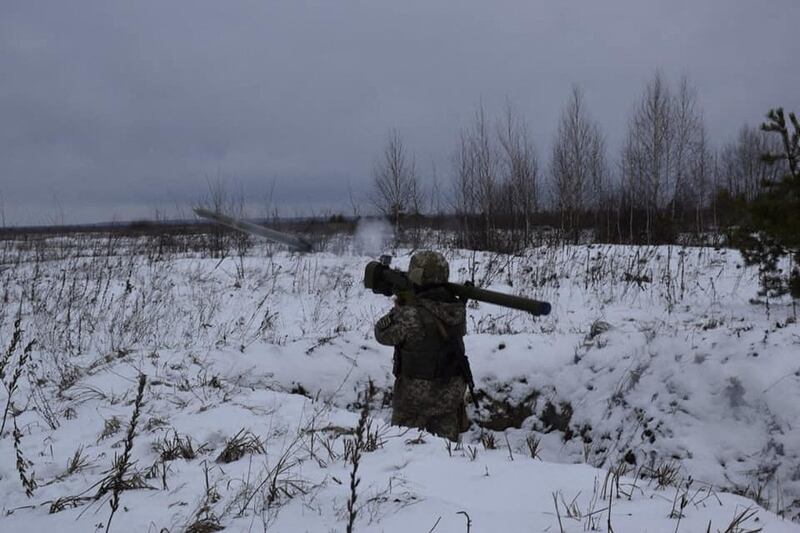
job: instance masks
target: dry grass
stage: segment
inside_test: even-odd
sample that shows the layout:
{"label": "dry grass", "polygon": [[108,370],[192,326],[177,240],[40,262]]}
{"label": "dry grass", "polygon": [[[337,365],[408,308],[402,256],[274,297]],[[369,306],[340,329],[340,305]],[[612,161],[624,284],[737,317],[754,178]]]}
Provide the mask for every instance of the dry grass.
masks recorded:
{"label": "dry grass", "polygon": [[36,344],[36,340],[31,340],[20,353],[15,369],[8,382],[5,381],[6,373],[6,369],[13,354],[22,336],[22,332],[19,317],[15,322],[15,329],[11,343],[7,351],[0,361],[0,381],[6,389],[6,403],[0,425],[0,436],[2,435],[6,425],[8,415],[14,411],[13,406],[13,397],[19,386],[20,377],[31,357],[32,348]]}
{"label": "dry grass", "polygon": [[246,455],[251,454],[265,453],[265,447],[259,437],[248,431],[243,428],[233,437],[227,441],[223,450],[218,456],[215,461],[217,463],[231,463],[239,460]]}
{"label": "dry grass", "polygon": [[[756,528],[752,529],[745,524],[752,519],[756,519],[757,511],[749,507],[748,507],[740,511],[737,511],[731,521],[722,533],[760,533],[764,528]],[[706,532],[710,532],[710,523]]]}
{"label": "dry grass", "polygon": [[657,488],[664,488],[674,486],[680,482],[681,478],[680,474],[681,468],[680,464],[674,461],[670,461],[666,462],[663,462],[653,468],[646,468],[642,469],[641,474],[646,477],[651,478],[656,484]]}
{"label": "dry grass", "polygon": [[[257,339],[275,343],[295,340],[279,332],[281,320],[274,320],[277,314],[260,304],[245,327],[223,323],[215,296],[198,284],[197,297],[186,304],[192,311],[201,310],[189,322],[199,324],[194,330],[186,329],[181,319],[168,318],[171,307],[160,309],[148,295],[163,291],[168,301],[175,292],[167,288],[165,272],[174,267],[169,262],[178,252],[155,252],[140,244],[120,249],[118,239],[107,243],[108,252],[116,256],[102,257],[102,249],[93,250],[91,258],[77,258],[77,249],[48,251],[45,256],[63,260],[58,278],[46,275],[46,266],[27,279],[21,278],[17,283],[24,288],[28,315],[38,317],[27,329],[35,334],[41,331],[48,333],[40,339],[59,362],[52,382],[55,387],[69,388],[67,394],[75,397],[74,408],[83,402],[109,404],[119,403],[122,398],[80,383],[82,378],[102,371],[110,365],[129,362],[151,344],[170,343],[172,331],[191,336],[191,350],[200,345],[249,344]],[[631,292],[631,298],[646,291],[670,305],[681,299],[676,276],[664,275],[655,256],[656,249],[643,249],[642,254],[626,264],[627,251],[598,247],[584,263],[566,253],[573,248],[560,247],[545,252],[553,261],[515,259],[498,270],[490,260],[483,277],[506,275],[518,282],[520,269],[530,267],[534,269],[525,279],[538,280],[539,287],[516,285],[519,289],[541,295],[566,276],[577,277],[581,270],[586,270],[586,289],[619,298],[620,283],[615,283],[625,275],[629,277],[625,290]],[[295,456],[280,468],[264,470],[263,496],[268,505],[279,505],[281,501],[305,490],[303,483],[293,484],[297,474],[291,470]],[[675,487],[674,514],[677,518],[683,508],[699,500],[683,488],[680,478],[671,465],[660,465],[640,474],[650,478],[650,486]],[[153,445],[161,463],[180,459],[191,460],[203,451],[189,436],[170,433]],[[250,442],[228,442],[218,458],[223,463],[238,460],[248,454],[262,453],[270,437],[259,438],[248,432],[243,436],[241,431],[231,441],[250,439]],[[337,435],[312,440],[306,452],[314,459],[329,464],[343,459],[337,440],[351,442]],[[298,261],[306,270],[298,279],[297,294],[325,289],[314,260],[306,258]],[[100,346],[101,352],[110,354],[83,373],[68,359],[94,346]],[[206,527],[219,527],[220,521],[229,515],[218,510],[219,516],[195,516],[186,530],[211,531]],[[331,329],[319,319],[317,308],[300,322],[322,340]],[[81,505],[92,498],[77,496],[58,499],[50,505],[52,512]],[[363,452],[379,448],[382,444],[380,432],[367,423]],[[98,442],[124,431],[125,425],[116,416],[107,421]],[[68,460],[67,471],[78,472],[87,466],[87,458],[79,448]],[[141,488],[147,486],[139,474],[128,471],[119,489]],[[532,435],[525,440],[531,457],[541,459],[542,442]],[[616,477],[616,496],[634,494],[637,475],[632,484],[627,486]],[[4,378],[13,371],[15,361],[0,353],[0,365]],[[526,324],[485,324],[486,330],[515,331]],[[463,450],[456,445],[470,460],[476,460],[480,445]],[[265,301],[276,285],[277,274],[267,278]],[[208,273],[198,260],[195,273],[201,283]],[[153,418],[153,424],[138,424],[149,431],[167,422]],[[212,388],[220,382],[215,376],[200,385]],[[485,449],[495,449],[498,445],[480,440]],[[74,416],[84,416],[83,410],[70,408]],[[352,459],[352,449],[343,457],[349,463]],[[122,465],[115,460],[113,471]],[[322,330],[318,333],[309,324],[315,325]],[[206,393],[202,389],[199,393],[206,401]],[[258,493],[253,502],[261,504]],[[110,493],[107,483],[102,491]],[[27,457],[37,457],[36,453],[30,452]],[[86,272],[86,278],[74,274]],[[154,333],[149,337],[145,334],[149,329]],[[255,488],[260,477],[250,485]],[[698,498],[709,497],[706,491]],[[255,503],[247,513],[257,509]],[[140,254],[134,260],[129,254]],[[101,447],[109,449],[110,441]],[[57,306],[51,301],[55,294]],[[176,470],[185,466],[174,465]],[[241,313],[247,318],[249,311]]]}
{"label": "dry grass", "polygon": [[37,487],[37,483],[35,480],[35,474],[29,470],[34,464],[25,457],[22,450],[22,434],[17,425],[17,420],[15,415],[13,418],[13,443],[16,460],[16,467],[25,493],[28,498],[32,497]]}
{"label": "dry grass", "polygon": [[135,475],[132,479],[126,479],[126,475],[133,465],[131,461],[131,453],[137,425],[141,412],[147,378],[144,374],[140,374],[138,382],[137,395],[134,401],[134,409],[124,442],[124,448],[121,456],[116,456],[110,475],[100,486],[99,496],[109,491],[111,492],[110,504],[111,512],[106,527],[106,533],[109,531],[114,516],[119,506],[120,495],[122,491],[145,486],[147,485]]}
{"label": "dry grass", "polygon": [[480,440],[485,450],[492,450],[497,449],[497,443],[496,438],[494,433],[490,432],[483,431],[480,436]]}
{"label": "dry grass", "polygon": [[206,447],[202,446],[196,450],[189,435],[181,435],[174,431],[171,436],[166,434],[160,441],[155,442],[152,446],[153,451],[159,454],[160,461],[165,462],[173,461],[177,459],[191,460],[196,458],[198,454],[204,452]]}
{"label": "dry grass", "polygon": [[104,420],[104,426],[103,430],[99,436],[97,440],[98,443],[114,435],[120,431],[121,427],[121,421],[118,417],[114,416],[112,418]]}
{"label": "dry grass", "polygon": [[95,497],[91,496],[67,496],[56,499],[52,502],[49,508],[49,514],[54,514],[67,509],[76,508],[95,500]]}
{"label": "dry grass", "polygon": [[202,502],[195,515],[194,520],[184,529],[188,533],[210,533],[223,530],[219,517],[213,511],[212,506],[221,500],[221,496],[214,485],[210,483],[208,462],[203,463],[205,485],[205,489]]}
{"label": "dry grass", "polygon": [[83,454],[84,446],[80,444],[68,462],[66,469],[63,475],[66,477],[79,472],[87,468],[90,464],[89,459]]}
{"label": "dry grass", "polygon": [[197,520],[186,527],[185,533],[212,533],[224,530],[225,529],[220,523],[218,518],[214,516],[198,518]]}
{"label": "dry grass", "polygon": [[350,480],[350,491],[347,503],[347,524],[346,529],[347,533],[353,533],[357,512],[356,504],[358,497],[358,493],[357,489],[360,482],[358,475],[358,470],[360,462],[366,443],[366,433],[368,432],[369,420],[369,401],[365,401],[362,407],[360,416],[352,442],[352,451],[349,458],[351,463]]}
{"label": "dry grass", "polygon": [[541,452],[541,439],[534,435],[528,435],[526,438],[526,444],[529,451],[530,457],[533,459],[537,459],[541,460],[540,454]]}

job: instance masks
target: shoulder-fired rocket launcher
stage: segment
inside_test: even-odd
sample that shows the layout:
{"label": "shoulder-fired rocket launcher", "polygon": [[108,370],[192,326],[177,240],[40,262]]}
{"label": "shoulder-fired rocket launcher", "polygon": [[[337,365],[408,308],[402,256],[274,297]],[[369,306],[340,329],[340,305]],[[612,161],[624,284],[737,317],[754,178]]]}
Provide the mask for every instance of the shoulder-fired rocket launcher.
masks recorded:
{"label": "shoulder-fired rocket launcher", "polygon": [[[551,307],[550,303],[478,288],[472,285],[447,282],[442,285],[454,295],[464,299],[471,299],[528,312],[536,316],[546,315],[550,313]],[[382,256],[379,261],[371,261],[366,265],[364,279],[364,286],[375,293],[387,296],[399,295],[414,291],[414,284],[409,278],[407,273],[390,267],[391,256]]]}

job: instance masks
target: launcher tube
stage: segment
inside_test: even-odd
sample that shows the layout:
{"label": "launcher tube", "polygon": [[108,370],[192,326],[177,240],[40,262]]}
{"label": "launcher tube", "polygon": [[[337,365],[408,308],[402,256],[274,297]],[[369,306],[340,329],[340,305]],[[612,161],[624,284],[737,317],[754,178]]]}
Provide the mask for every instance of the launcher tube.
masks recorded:
{"label": "launcher tube", "polygon": [[526,311],[534,315],[546,315],[550,313],[551,309],[550,303],[478,288],[473,286],[453,283],[446,283],[447,289],[459,297],[471,299],[524,311]]}

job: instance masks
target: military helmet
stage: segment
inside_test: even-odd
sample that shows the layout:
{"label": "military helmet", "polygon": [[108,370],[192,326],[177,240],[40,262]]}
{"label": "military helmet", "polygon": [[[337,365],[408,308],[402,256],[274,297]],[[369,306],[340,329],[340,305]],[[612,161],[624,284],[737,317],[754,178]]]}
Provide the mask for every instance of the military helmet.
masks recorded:
{"label": "military helmet", "polygon": [[447,261],[441,253],[433,251],[421,251],[414,254],[411,258],[409,268],[409,279],[416,285],[425,285],[443,283],[448,282],[449,272],[449,267]]}

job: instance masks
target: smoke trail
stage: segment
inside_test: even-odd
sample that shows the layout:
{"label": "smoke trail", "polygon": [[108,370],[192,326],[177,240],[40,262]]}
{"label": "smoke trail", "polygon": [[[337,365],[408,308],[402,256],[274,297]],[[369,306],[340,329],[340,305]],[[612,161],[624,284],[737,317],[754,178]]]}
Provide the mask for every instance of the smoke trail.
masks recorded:
{"label": "smoke trail", "polygon": [[391,225],[383,219],[366,219],[362,218],[358,223],[354,237],[354,251],[358,254],[373,256],[377,256],[386,250],[388,244],[393,237],[393,231]]}

